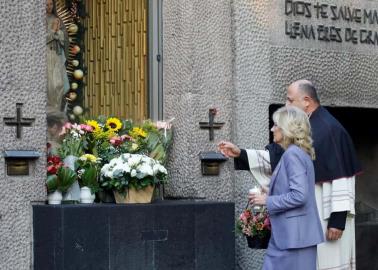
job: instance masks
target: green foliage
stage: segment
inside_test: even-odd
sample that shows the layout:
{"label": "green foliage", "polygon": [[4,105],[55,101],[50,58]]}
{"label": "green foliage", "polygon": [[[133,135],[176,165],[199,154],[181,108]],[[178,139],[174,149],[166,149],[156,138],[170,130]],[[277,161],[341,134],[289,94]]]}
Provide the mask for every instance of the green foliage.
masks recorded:
{"label": "green foliage", "polygon": [[70,136],[66,136],[63,140],[61,146],[57,149],[58,153],[59,156],[63,159],[70,155],[75,156],[77,157],[82,155],[84,150],[84,145],[83,140],[79,138],[75,138]]}
{"label": "green foliage", "polygon": [[133,122],[131,120],[125,119],[123,120],[122,121],[122,130],[120,131],[120,135],[128,134],[128,133],[133,127]]}
{"label": "green foliage", "polygon": [[61,191],[62,193],[66,193],[70,186],[75,182],[77,178],[77,174],[71,169],[63,166],[58,169],[57,173],[52,175],[48,175],[46,183],[48,192],[51,193],[57,190]]}
{"label": "green foliage", "polygon": [[62,167],[64,166],[60,167],[57,174],[58,182],[58,188],[62,193],[66,193],[67,191],[71,186],[77,179],[77,174],[71,169],[67,167]]}
{"label": "green foliage", "polygon": [[165,129],[167,130],[162,129],[158,130],[155,125],[155,124],[148,120],[142,125],[142,129],[147,131],[148,135],[144,140],[145,152],[148,156],[156,160],[165,165],[167,161],[168,152],[172,141],[172,129]]}
{"label": "green foliage", "polygon": [[82,186],[86,186],[90,188],[92,193],[94,193],[98,191],[99,189],[99,185],[97,179],[97,168],[95,167],[88,167],[87,169],[86,167],[83,173],[80,177]]}
{"label": "green foliage", "polygon": [[48,193],[52,193],[55,192],[58,188],[58,179],[57,175],[48,175],[47,177],[46,186],[47,184],[47,189]]}
{"label": "green foliage", "polygon": [[98,166],[98,162],[97,158],[93,155],[90,154],[86,154],[82,156],[75,162],[75,168],[77,172],[80,186],[82,187],[86,186],[86,187],[90,188],[91,192],[94,193],[98,191],[99,191],[98,174],[99,169]]}

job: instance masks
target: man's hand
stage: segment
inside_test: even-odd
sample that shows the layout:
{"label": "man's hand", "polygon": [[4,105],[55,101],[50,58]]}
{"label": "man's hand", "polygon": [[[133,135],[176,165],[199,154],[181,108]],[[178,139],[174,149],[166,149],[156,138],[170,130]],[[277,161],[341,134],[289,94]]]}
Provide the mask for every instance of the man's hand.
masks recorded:
{"label": "man's hand", "polygon": [[236,158],[240,156],[241,151],[237,146],[230,142],[224,141],[220,141],[222,142],[218,143],[218,148],[221,153],[227,157]]}
{"label": "man's hand", "polygon": [[343,231],[336,228],[328,228],[326,234],[326,236],[327,240],[332,241],[334,241],[340,239],[342,237]]}

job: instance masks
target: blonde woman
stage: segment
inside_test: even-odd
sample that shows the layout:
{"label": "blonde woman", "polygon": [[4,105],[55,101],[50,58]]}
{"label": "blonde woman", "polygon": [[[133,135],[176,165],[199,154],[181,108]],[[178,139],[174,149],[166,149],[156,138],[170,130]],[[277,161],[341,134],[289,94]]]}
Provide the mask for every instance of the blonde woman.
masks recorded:
{"label": "blonde woman", "polygon": [[285,151],[281,158],[272,175],[268,194],[256,195],[250,195],[249,198],[252,204],[261,205],[266,205],[270,216],[272,227],[272,234],[264,260],[263,270],[271,270],[275,269],[286,270],[316,270],[316,256],[317,244],[323,242],[324,238],[315,199],[315,181],[313,163],[315,156],[311,136],[310,126],[308,116],[301,110],[292,106],[279,108],[273,115],[274,125],[271,130],[274,136],[274,142],[282,146]]}

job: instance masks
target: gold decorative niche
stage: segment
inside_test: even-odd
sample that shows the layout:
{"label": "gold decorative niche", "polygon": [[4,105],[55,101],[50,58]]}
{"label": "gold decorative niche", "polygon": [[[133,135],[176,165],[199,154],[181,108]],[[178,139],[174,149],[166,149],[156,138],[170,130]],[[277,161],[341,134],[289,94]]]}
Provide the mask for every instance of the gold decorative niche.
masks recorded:
{"label": "gold decorative niche", "polygon": [[148,98],[147,85],[148,81],[147,50],[147,26],[148,2],[144,0],[85,0],[88,16],[86,21],[85,50],[85,61],[87,68],[87,75],[85,79],[84,103],[91,116],[106,115],[131,119],[138,121],[148,118]]}

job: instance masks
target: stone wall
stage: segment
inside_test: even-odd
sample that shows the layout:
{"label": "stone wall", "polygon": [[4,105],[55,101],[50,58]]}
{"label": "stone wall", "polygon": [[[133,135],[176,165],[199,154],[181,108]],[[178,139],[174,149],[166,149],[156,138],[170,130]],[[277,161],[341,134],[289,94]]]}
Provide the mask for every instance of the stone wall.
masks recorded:
{"label": "stone wall", "polygon": [[[175,116],[174,126],[175,130],[174,145],[171,152],[170,183],[167,187],[167,194],[177,196],[186,196],[205,197],[209,199],[219,199],[233,200],[234,184],[232,170],[223,171],[221,177],[202,177],[199,156],[200,151],[216,151],[216,142],[221,138],[230,138],[232,132],[233,112],[233,64],[231,14],[231,6],[229,0],[211,1],[176,1],[166,0],[163,9],[164,78],[163,82],[164,96],[164,114],[167,119]],[[219,115],[215,116],[215,121],[227,123],[221,130],[215,130],[215,142],[209,142],[209,131],[199,128],[199,121],[208,121],[208,111],[211,106],[219,109]]]}
{"label": "stone wall", "polygon": [[[0,136],[1,140],[0,147],[0,231],[0,269],[15,270],[30,269],[32,260],[32,219],[31,202],[45,200],[45,162],[46,158],[44,153],[46,144],[46,114],[45,109],[46,105],[45,22],[45,1],[31,0],[21,0],[19,1],[1,1],[0,6],[0,116]],[[7,176],[3,150],[34,150],[41,153],[42,157],[31,163],[30,176]],[[35,118],[33,125],[22,129],[22,138],[17,140],[15,127],[4,125],[3,117],[16,117],[16,103],[23,103],[22,109],[23,117]]]}
{"label": "stone wall", "polygon": [[[366,37],[359,34],[367,35],[369,30],[377,31],[377,23],[363,22],[364,8],[367,12],[378,10],[378,4],[369,0],[351,1],[329,0],[320,1],[325,13],[317,15],[316,1],[305,1],[311,11],[311,17],[290,14],[290,5],[285,15],[285,5],[298,1],[273,0],[269,1],[247,0],[219,1],[166,1],[164,3],[164,110],[166,116],[176,117],[175,125],[176,131],[171,162],[171,182],[167,189],[170,194],[185,196],[204,196],[210,199],[235,200],[237,214],[245,206],[247,189],[254,184],[249,174],[244,172],[234,172],[232,161],[225,163],[219,177],[201,177],[198,151],[215,150],[215,143],[209,143],[207,132],[199,129],[198,122],[207,120],[206,110],[212,105],[221,108],[221,114],[216,119],[226,122],[222,130],[215,132],[215,141],[228,138],[242,147],[252,147],[261,148],[268,143],[269,135],[269,104],[285,103],[285,90],[288,84],[297,79],[306,78],[314,81],[318,88],[322,105],[378,108],[377,74],[378,68],[378,44],[374,45],[362,44]],[[259,269],[263,258],[263,252],[247,250],[245,240],[241,237],[236,238],[236,269]],[[313,39],[299,38],[291,38],[285,31],[285,22],[289,24],[312,25],[316,32]],[[340,8],[360,9],[352,23],[337,10]],[[332,27],[333,31],[339,32],[343,42],[336,42],[338,32],[328,36],[329,42],[318,36],[326,27]],[[354,31],[356,45],[351,40],[346,41],[346,31]],[[317,31],[321,24],[323,30]],[[361,22],[357,22],[360,13]]]}

